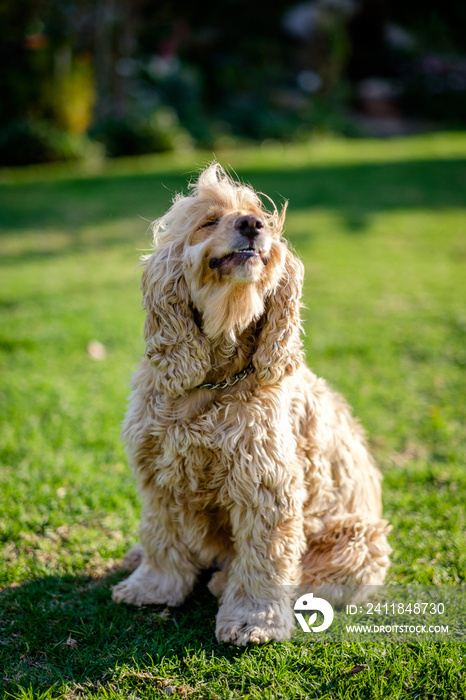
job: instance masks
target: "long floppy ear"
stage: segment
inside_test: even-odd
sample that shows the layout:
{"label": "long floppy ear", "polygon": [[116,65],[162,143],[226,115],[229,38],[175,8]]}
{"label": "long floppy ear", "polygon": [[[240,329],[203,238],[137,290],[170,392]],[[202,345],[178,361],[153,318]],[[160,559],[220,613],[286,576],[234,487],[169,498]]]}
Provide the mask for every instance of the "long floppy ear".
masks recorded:
{"label": "long floppy ear", "polygon": [[209,347],[206,337],[202,335],[195,322],[192,310],[189,303],[189,291],[183,274],[181,253],[183,245],[164,244],[147,259],[141,282],[143,294],[143,305],[147,312],[144,330],[147,357],[156,371],[155,378],[156,388],[174,397],[182,395],[186,391],[202,383],[210,366]]}
{"label": "long floppy ear", "polygon": [[253,358],[253,363],[256,370],[255,376],[258,382],[263,385],[269,385],[275,383],[287,374],[294,372],[303,361],[302,344],[300,336],[301,329],[300,312],[302,288],[304,273],[303,264],[287,249],[283,273],[275,289],[271,294],[266,303],[264,324],[258,340],[258,346]]}

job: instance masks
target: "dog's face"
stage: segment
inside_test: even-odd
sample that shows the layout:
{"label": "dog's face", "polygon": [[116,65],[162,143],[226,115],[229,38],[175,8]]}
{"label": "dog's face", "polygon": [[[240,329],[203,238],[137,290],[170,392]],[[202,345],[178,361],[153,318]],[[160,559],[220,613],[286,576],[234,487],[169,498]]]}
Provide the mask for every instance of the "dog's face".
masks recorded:
{"label": "dog's face", "polygon": [[183,252],[184,273],[194,307],[202,314],[204,332],[212,339],[224,333],[231,335],[243,329],[262,314],[266,297],[277,283],[283,269],[286,245],[281,238],[283,219],[276,212],[272,215],[263,209],[256,194],[248,188],[238,191],[219,186],[202,189],[197,196],[190,198],[190,206],[186,211],[189,230]]}
{"label": "dog's face", "polygon": [[253,284],[258,282],[267,274],[265,269],[273,256],[272,249],[277,243],[277,236],[269,227],[263,212],[257,209],[250,208],[246,210],[231,212],[219,209],[213,211],[197,223],[189,239],[186,257],[190,259],[205,283],[209,281],[215,284]]}

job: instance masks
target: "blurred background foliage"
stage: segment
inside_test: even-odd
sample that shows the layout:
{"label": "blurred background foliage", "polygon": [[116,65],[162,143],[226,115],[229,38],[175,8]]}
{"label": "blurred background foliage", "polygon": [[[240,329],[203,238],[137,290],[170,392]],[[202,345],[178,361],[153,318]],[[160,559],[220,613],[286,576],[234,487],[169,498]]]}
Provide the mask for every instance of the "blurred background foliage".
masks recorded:
{"label": "blurred background foliage", "polygon": [[225,0],[210,7],[185,0],[175,2],[147,0],[0,0],[0,165],[15,165],[67,159],[130,155],[201,147],[213,149],[235,146],[239,141],[304,141],[317,134],[332,132],[353,136],[390,136],[438,128],[462,128],[466,115],[466,55],[465,51],[466,3],[455,0],[425,0],[421,6],[401,0],[312,0],[308,2]]}

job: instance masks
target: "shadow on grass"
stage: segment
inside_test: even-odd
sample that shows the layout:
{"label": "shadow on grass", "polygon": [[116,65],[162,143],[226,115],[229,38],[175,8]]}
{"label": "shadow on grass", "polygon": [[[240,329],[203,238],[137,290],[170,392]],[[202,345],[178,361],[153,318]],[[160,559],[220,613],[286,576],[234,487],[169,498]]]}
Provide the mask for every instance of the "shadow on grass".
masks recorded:
{"label": "shadow on grass", "polygon": [[[466,206],[466,159],[428,159],[416,161],[382,162],[351,165],[260,170],[249,168],[241,169],[240,178],[279,201],[285,199],[290,200],[290,213],[303,209],[322,208],[339,212],[347,225],[347,230],[357,232],[364,231],[368,217],[377,212],[408,208],[437,209]],[[0,233],[24,230],[39,232],[50,229],[63,231],[70,235],[70,246],[74,246],[80,228],[123,220],[135,222],[133,228],[143,235],[149,222],[162,214],[167,208],[174,193],[184,190],[192,173],[186,176],[168,172],[153,174],[141,173],[118,175],[110,174],[85,178],[72,177],[55,181],[0,185]],[[127,242],[132,238],[130,230],[121,240]]]}
{"label": "shadow on grass", "polygon": [[5,589],[0,595],[0,686],[11,693],[18,685],[38,690],[65,683],[103,684],[113,676],[116,669],[125,664],[134,667],[160,664],[161,659],[184,658],[188,653],[201,651],[231,660],[244,653],[244,649],[218,644],[215,639],[215,619],[217,603],[206,587],[208,575],[203,576],[189,600],[180,608],[164,610],[163,606],[147,606],[140,608],[112,603],[111,587],[128,574],[118,570],[102,577],[82,576],[48,577]]}
{"label": "shadow on grass", "polygon": [[[0,267],[8,267],[13,264],[26,264],[30,262],[35,263],[60,258],[64,256],[72,256],[76,254],[87,253],[92,251],[98,253],[98,251],[107,252],[113,249],[121,247],[128,248],[128,235],[120,238],[116,237],[109,238],[105,237],[94,238],[94,240],[82,241],[71,232],[65,245],[61,244],[57,246],[50,246],[39,250],[32,248],[11,253],[3,254],[0,258]],[[147,250],[150,244],[148,238]],[[140,252],[141,256],[146,250]]]}

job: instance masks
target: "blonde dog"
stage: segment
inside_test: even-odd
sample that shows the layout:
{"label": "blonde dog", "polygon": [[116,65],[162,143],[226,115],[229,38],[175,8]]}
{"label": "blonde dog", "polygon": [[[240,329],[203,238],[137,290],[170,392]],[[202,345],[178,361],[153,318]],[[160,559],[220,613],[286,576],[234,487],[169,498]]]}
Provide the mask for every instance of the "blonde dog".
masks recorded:
{"label": "blonde dog", "polygon": [[304,265],[291,253],[282,235],[285,211],[267,211],[257,193],[230,178],[217,163],[203,171],[188,196],[177,196],[167,214],[155,223],[155,250],[146,260],[142,279],[143,301],[147,314],[144,330],[147,354],[137,369],[123,433],[143,504],[140,545],[129,554],[136,571],[112,590],[116,603],[180,605],[193,589],[200,570],[219,565],[209,587],[219,598],[216,631],[217,640],[241,645],[287,639],[295,628],[288,587],[300,584],[312,585],[331,596],[334,584],[344,584],[354,591],[367,584],[382,584],[388,564],[387,523],[381,519],[381,481],[364,442],[362,431],[342,399],[304,365],[300,334],[300,304]]}

